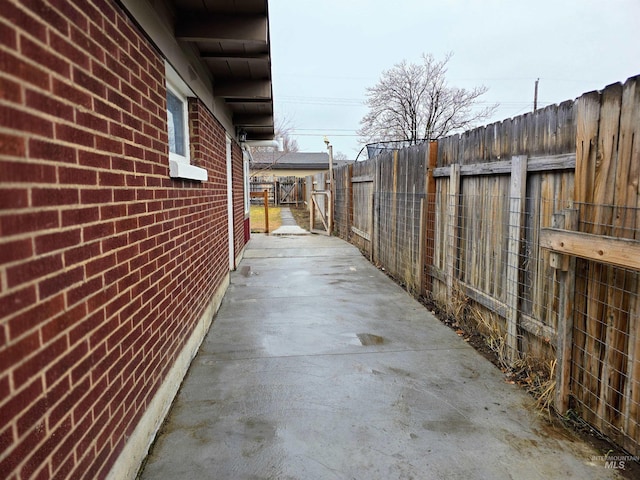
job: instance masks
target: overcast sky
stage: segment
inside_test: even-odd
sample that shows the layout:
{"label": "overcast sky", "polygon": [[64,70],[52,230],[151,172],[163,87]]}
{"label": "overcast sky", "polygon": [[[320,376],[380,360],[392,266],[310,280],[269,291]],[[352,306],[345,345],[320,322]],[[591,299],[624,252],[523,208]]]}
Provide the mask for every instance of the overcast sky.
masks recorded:
{"label": "overcast sky", "polygon": [[274,106],[276,118],[286,118],[294,130],[292,135],[298,142],[301,151],[315,152],[326,151],[323,136],[328,136],[336,152],[341,151],[353,160],[362,147],[356,134],[366,110],[364,103],[366,88],[375,85],[383,71],[404,59],[418,63],[422,53],[432,53],[439,60],[448,52],[455,54],[448,64],[447,78],[451,86],[470,88],[483,84],[490,89],[482,98],[485,102],[502,104],[488,123],[520,115],[532,109],[535,79],[539,78],[539,107],[576,98],[586,91],[600,90],[609,84],[640,74],[640,0],[323,0],[269,0]]}

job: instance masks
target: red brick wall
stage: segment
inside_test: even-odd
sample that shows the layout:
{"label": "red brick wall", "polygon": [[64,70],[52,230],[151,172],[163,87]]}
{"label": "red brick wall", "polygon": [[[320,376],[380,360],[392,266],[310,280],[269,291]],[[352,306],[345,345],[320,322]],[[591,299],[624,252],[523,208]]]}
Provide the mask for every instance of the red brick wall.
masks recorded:
{"label": "red brick wall", "polygon": [[199,102],[190,103],[194,161],[209,171],[209,181],[202,183],[169,179],[163,59],[116,4],[109,0],[2,1],[0,10],[0,470],[3,478],[103,478],[112,465],[228,270],[225,140],[223,128]]}

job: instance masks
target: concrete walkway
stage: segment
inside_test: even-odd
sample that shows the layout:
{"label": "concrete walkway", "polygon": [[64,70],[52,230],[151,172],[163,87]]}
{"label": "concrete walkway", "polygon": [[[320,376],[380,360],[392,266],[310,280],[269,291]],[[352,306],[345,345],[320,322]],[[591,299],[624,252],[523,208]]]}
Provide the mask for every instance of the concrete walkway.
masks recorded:
{"label": "concrete walkway", "polygon": [[289,207],[281,207],[280,214],[281,212],[281,226],[277,229],[272,232],[272,235],[308,235],[311,233],[297,225],[297,223]]}
{"label": "concrete walkway", "polygon": [[256,235],[252,239],[241,264],[231,277],[231,284],[212,327],[196,357],[141,476],[142,480],[269,479],[518,479],[615,478],[615,473],[591,458],[598,454],[564,431],[548,427],[531,408],[531,399],[519,387],[505,383],[501,373],[381,272],[365,260],[357,249],[338,239],[319,236],[280,237]]}

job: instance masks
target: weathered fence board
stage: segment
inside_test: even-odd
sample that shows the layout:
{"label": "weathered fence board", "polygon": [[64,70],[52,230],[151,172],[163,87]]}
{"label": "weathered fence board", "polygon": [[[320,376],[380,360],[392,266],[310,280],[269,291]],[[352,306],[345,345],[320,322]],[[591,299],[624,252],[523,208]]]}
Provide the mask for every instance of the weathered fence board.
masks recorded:
{"label": "weathered fence board", "polygon": [[273,205],[302,205],[305,200],[305,179],[300,177],[274,177],[276,178],[253,177],[250,181],[250,192],[259,192],[268,191],[269,203]]}
{"label": "weathered fence board", "polygon": [[[627,205],[626,215],[617,217],[617,226],[613,235],[640,240],[640,192],[638,188],[640,173],[640,82],[636,77],[636,81],[627,81],[624,86],[621,112],[616,187],[616,204]],[[640,281],[637,275],[627,279],[627,289],[637,294],[631,296],[628,307],[630,314],[627,348],[628,354],[626,370],[630,379],[624,385],[622,412],[624,421],[621,428],[630,438],[638,440],[640,436],[640,359],[640,330],[639,326],[640,298]]]}
{"label": "weathered fence board", "polygon": [[638,149],[634,153],[633,138],[638,128],[639,99],[636,93],[640,79],[636,77],[623,84],[609,85],[602,93],[592,92],[578,99],[578,119],[575,205],[580,209],[578,232],[560,241],[575,254],[588,260],[579,260],[576,284],[576,304],[573,328],[573,356],[571,388],[581,415],[600,430],[615,438],[630,451],[639,453],[638,408],[640,375],[637,324],[640,314],[638,302],[638,273],[628,270],[637,267],[634,237],[638,237]]}
{"label": "weathered fence board", "polygon": [[[597,92],[586,93],[580,98],[439,140],[435,143],[383,154],[354,166],[343,182],[351,191],[347,229],[339,228],[340,235],[353,240],[411,291],[429,297],[448,311],[454,306],[470,305],[491,320],[505,334],[513,352],[546,360],[555,358],[557,345],[558,373],[556,405],[559,409],[576,408],[589,422],[616,439],[631,452],[640,453],[640,273],[631,269],[637,267],[636,243],[640,238],[640,76]],[[600,246],[604,253],[595,255],[574,249],[565,254],[552,253],[545,229],[556,227],[560,216],[572,232],[564,240],[579,238],[583,250]]]}
{"label": "weathered fence board", "polygon": [[353,166],[350,165],[345,168],[338,170],[334,170],[334,181],[333,192],[335,196],[334,220],[333,224],[334,234],[346,239],[350,239],[350,235],[349,228],[353,221],[354,193],[352,186]]}
{"label": "weathered fence board", "polygon": [[411,291],[417,290],[422,283],[421,245],[422,241],[422,221],[421,204],[425,194],[425,184],[429,146],[425,145],[380,155],[376,160],[377,180],[375,195],[376,227],[375,261],[384,265],[388,272],[406,284]]}
{"label": "weathered fence board", "polygon": [[367,252],[370,258],[373,252],[373,218],[375,179],[375,174],[376,162],[359,162],[353,165],[353,176],[351,179],[351,186],[353,193],[353,216],[351,227],[352,232],[355,233],[354,243]]}
{"label": "weathered fence board", "polygon": [[518,155],[526,155],[531,158],[536,157],[545,157],[575,152],[575,106],[573,101],[568,101],[558,105],[553,105],[532,113],[509,119],[457,135],[450,136],[438,141],[438,167],[445,167],[457,162],[463,166],[474,164],[500,161]]}

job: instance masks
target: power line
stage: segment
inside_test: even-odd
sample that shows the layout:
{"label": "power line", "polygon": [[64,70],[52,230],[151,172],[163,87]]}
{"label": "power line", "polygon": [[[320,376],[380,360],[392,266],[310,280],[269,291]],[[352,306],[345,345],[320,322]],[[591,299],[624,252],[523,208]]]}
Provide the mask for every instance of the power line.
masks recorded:
{"label": "power line", "polygon": [[330,97],[295,96],[280,96],[275,99],[284,103],[293,103],[318,104],[352,105],[356,106],[364,105],[364,100],[359,98]]}
{"label": "power line", "polygon": [[345,129],[325,128],[293,128],[292,131],[318,131],[329,132],[333,131],[342,132],[354,132],[357,130],[353,129]]}
{"label": "power line", "polygon": [[[334,97],[293,96],[275,96],[275,102],[286,103],[309,104],[334,105],[357,106],[366,105],[366,101],[358,98]],[[502,106],[514,106],[529,105],[531,101],[488,101],[482,100],[474,103],[478,105],[499,103]]]}
{"label": "power line", "polygon": [[[290,136],[305,136],[314,137],[323,136],[327,133],[325,132],[321,133],[290,133]],[[359,135],[355,134],[330,134],[331,137],[359,137]]]}

